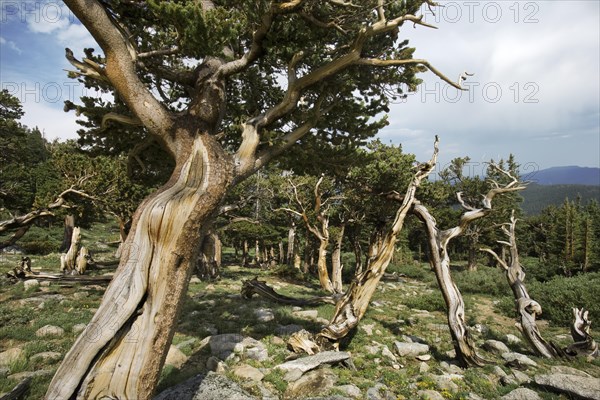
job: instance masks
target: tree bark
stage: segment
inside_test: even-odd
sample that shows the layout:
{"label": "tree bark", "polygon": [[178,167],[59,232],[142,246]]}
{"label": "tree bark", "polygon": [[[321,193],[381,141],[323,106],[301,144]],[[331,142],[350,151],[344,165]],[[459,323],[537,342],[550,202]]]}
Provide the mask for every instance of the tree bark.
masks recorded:
{"label": "tree bark", "polygon": [[72,233],[72,238],[70,242],[70,246],[67,252],[61,255],[61,271],[66,274],[72,274],[78,271],[76,270],[77,262],[77,257],[79,250],[81,238],[80,227],[74,227]]}
{"label": "tree bark", "polygon": [[447,306],[448,322],[457,356],[464,366],[482,366],[487,362],[478,355],[472,342],[468,327],[465,321],[465,310],[462,296],[451,276],[450,269],[450,258],[448,252],[448,247],[451,240],[463,234],[472,222],[489,214],[492,209],[492,200],[498,194],[526,189],[518,180],[507,172],[492,164],[500,173],[512,180],[502,187],[496,181],[491,181],[493,186],[483,198],[480,208],[469,205],[463,201],[461,192],[456,194],[460,205],[466,210],[460,217],[459,225],[449,229],[443,230],[438,229],[435,219],[423,205],[416,203],[413,208],[416,215],[425,223],[428,238],[430,261]]}
{"label": "tree bark", "polygon": [[181,299],[185,295],[190,274],[195,264],[199,239],[205,235],[213,216],[232,181],[233,163],[211,136],[200,135],[193,139],[186,131],[181,133],[190,139],[186,153],[177,160],[175,171],[167,184],[144,201],[136,211],[125,251],[120,264],[96,314],[65,357],[50,385],[46,398],[65,400],[76,394],[78,399],[113,398],[143,400],[151,397],[170,344]]}
{"label": "tree bark", "polygon": [[464,366],[484,366],[485,360],[478,355],[476,351],[469,332],[469,329],[465,321],[465,310],[463,298],[458,288],[451,277],[450,268],[450,260],[447,248],[449,240],[452,238],[452,230],[441,231],[437,228],[435,220],[424,206],[415,203],[414,212],[424,221],[428,233],[430,261],[440,288],[447,306],[447,312],[448,322],[457,357],[461,361]]}
{"label": "tree bark", "polygon": [[287,262],[288,266],[293,266],[295,262],[296,249],[295,246],[296,226],[294,222],[292,221],[290,227],[288,231],[288,235],[287,258]]}
{"label": "tree bark", "polygon": [[339,230],[335,239],[334,246],[332,253],[332,281],[334,291],[340,294],[343,290],[342,273],[343,266],[341,260],[342,251],[342,247],[345,229],[345,224],[341,224]]}
{"label": "tree bark", "polygon": [[583,309],[573,308],[574,321],[571,327],[571,332],[574,343],[567,348],[566,352],[570,355],[582,355],[595,358],[600,357],[600,348],[593,338],[590,333],[591,322],[588,317],[588,311]]}
{"label": "tree bark", "polygon": [[495,252],[490,249],[481,249],[494,257],[499,265],[503,268],[507,279],[515,298],[515,303],[520,320],[516,325],[538,355],[548,358],[558,357],[561,353],[555,345],[544,340],[536,324],[536,316],[542,314],[542,308],[538,303],[531,299],[523,282],[525,277],[525,273],[520,263],[515,231],[516,221],[513,210],[510,224],[505,224],[502,228],[503,232],[508,236],[508,242],[500,241],[501,244],[508,246],[509,252],[509,261],[508,263]]}
{"label": "tree bark", "polygon": [[242,259],[241,264],[243,267],[247,267],[248,265],[248,248],[249,248],[247,239],[243,241],[242,250]]}
{"label": "tree bark", "polygon": [[366,312],[367,308],[379,282],[393,256],[398,235],[403,225],[405,218],[415,199],[416,191],[420,184],[432,171],[437,161],[438,149],[438,141],[436,136],[433,155],[430,161],[424,164],[414,175],[407,189],[401,204],[396,213],[393,223],[386,233],[377,252],[365,270],[354,278],[348,289],[337,302],[334,314],[329,324],[323,328],[315,339],[321,348],[331,347],[338,348],[341,340],[347,336],[358,324]]}
{"label": "tree bark", "polygon": [[217,234],[213,232],[210,232],[202,238],[201,253],[198,260],[198,275],[201,280],[217,280],[220,276],[222,246],[219,238]]}
{"label": "tree bark", "polygon": [[64,252],[70,249],[73,232],[73,230],[75,227],[75,215],[67,215],[64,219],[64,234],[62,243],[59,251]]}

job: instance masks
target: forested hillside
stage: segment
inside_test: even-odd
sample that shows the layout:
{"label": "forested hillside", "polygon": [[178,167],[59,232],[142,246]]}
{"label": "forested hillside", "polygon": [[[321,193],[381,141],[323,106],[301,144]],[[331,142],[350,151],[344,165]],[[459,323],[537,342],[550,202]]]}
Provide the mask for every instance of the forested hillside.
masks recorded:
{"label": "forested hillside", "polygon": [[537,215],[545,208],[551,205],[561,205],[566,198],[573,200],[580,198],[583,203],[587,203],[590,200],[594,199],[600,202],[600,186],[563,184],[559,185],[544,185],[532,183],[520,194],[523,198],[522,209],[526,215]]}

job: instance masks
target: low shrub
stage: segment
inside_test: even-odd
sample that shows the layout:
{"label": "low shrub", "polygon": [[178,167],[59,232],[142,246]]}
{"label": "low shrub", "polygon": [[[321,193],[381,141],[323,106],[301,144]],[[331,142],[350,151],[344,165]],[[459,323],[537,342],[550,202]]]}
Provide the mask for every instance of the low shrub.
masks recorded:
{"label": "low shrub", "polygon": [[453,274],[455,282],[461,292],[473,294],[483,294],[493,296],[499,296],[512,292],[504,274],[499,268],[481,267],[475,271],[466,271],[454,272]]}
{"label": "low shrub", "polygon": [[530,296],[542,306],[543,313],[540,317],[549,320],[552,324],[564,326],[569,326],[573,319],[572,308],[577,307],[589,310],[589,317],[591,321],[596,321],[600,320],[600,304],[597,299],[600,299],[600,273],[588,273],[579,275],[572,277],[556,277],[546,282],[535,282],[527,286]]}
{"label": "low shrub", "polygon": [[417,296],[413,296],[404,298],[402,302],[405,305],[413,309],[418,309],[430,311],[436,311],[445,312],[446,308],[446,305],[442,295],[441,291],[437,290],[430,293]]}

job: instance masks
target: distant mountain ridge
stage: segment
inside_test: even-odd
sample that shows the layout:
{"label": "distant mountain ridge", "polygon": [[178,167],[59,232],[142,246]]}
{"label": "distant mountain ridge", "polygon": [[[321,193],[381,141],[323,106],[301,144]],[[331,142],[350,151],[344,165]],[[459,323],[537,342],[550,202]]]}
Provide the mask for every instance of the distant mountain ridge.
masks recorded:
{"label": "distant mountain ridge", "polygon": [[524,200],[521,206],[526,215],[534,215],[538,214],[545,208],[551,205],[559,206],[564,202],[566,198],[574,202],[578,197],[583,205],[593,199],[600,202],[600,185],[540,185],[535,183],[531,183],[520,194]]}
{"label": "distant mountain ridge", "polygon": [[600,168],[571,166],[564,166],[560,167],[553,167],[529,173],[523,173],[523,179],[541,185],[585,185],[600,186]]}

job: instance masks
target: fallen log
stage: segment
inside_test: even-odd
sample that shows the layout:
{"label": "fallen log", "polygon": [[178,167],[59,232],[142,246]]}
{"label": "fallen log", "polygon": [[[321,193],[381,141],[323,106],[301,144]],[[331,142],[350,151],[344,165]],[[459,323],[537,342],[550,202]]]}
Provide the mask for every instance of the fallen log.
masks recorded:
{"label": "fallen log", "polygon": [[320,305],[324,303],[331,304],[335,304],[336,300],[333,295],[327,296],[319,296],[308,298],[294,298],[279,294],[264,281],[259,281],[256,277],[250,280],[243,281],[241,292],[242,297],[245,299],[251,299],[255,293],[256,294],[262,297],[278,303],[296,306],[313,306]]}

